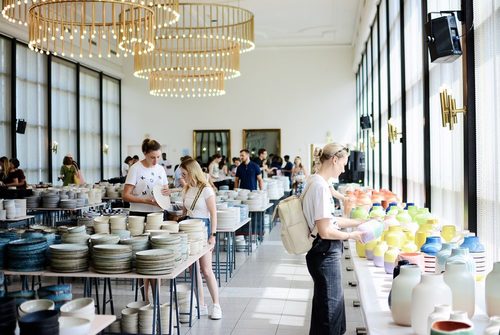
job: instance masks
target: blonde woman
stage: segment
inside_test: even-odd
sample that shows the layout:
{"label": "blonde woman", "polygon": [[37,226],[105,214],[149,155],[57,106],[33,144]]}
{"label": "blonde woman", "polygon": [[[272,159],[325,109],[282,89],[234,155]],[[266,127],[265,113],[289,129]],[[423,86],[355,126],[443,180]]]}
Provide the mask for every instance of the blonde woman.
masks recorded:
{"label": "blonde woman", "polygon": [[[205,174],[196,160],[189,158],[181,163],[180,167],[182,177],[186,183],[183,190],[183,196],[184,214],[191,218],[195,218],[203,220],[207,228],[208,238],[208,242],[211,246],[215,245],[216,232],[217,226],[217,213],[214,190],[208,181]],[[199,264],[201,272],[205,278],[213,303],[213,307],[210,319],[217,320],[222,318],[222,312],[219,301],[218,287],[216,278],[212,268],[212,253],[210,252],[200,258]],[[203,283],[201,279],[201,274],[198,272],[198,286],[200,306],[200,315],[208,315],[208,308],[204,301]]]}
{"label": "blonde woman", "polygon": [[304,215],[311,231],[316,227],[317,233],[311,249],[306,256],[307,267],[314,283],[314,292],[312,306],[310,330],[309,334],[335,335],[344,334],[346,329],[344,298],[342,287],[341,268],[342,241],[350,239],[360,241],[364,232],[356,231],[348,233],[340,231],[340,228],[355,227],[362,222],[351,219],[333,217],[331,210],[331,197],[330,186],[328,182],[329,178],[337,178],[344,170],[349,154],[348,148],[336,143],[327,145],[317,153],[318,158],[321,163],[317,172],[309,177],[304,191],[303,204]]}
{"label": "blonde woman", "polygon": [[301,157],[300,156],[296,156],[294,160],[294,165],[292,169],[291,174],[295,192],[297,195],[301,194],[303,189],[304,183],[308,175],[307,171],[305,167],[302,163]]}

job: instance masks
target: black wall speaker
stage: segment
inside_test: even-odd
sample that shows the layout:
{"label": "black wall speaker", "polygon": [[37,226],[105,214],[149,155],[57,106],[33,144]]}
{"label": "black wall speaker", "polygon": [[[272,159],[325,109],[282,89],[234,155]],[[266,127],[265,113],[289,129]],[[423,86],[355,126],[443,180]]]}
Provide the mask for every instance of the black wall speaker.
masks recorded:
{"label": "black wall speaker", "polygon": [[369,116],[361,116],[360,119],[360,125],[361,129],[370,129],[371,127],[371,121]]}
{"label": "black wall speaker", "polygon": [[25,133],[27,122],[23,119],[19,119],[17,120],[16,129],[16,133],[23,134]]}
{"label": "black wall speaker", "polygon": [[356,183],[363,184],[364,180],[365,170],[365,156],[364,152],[354,150],[350,152],[350,153],[347,165],[345,167],[345,172],[339,176],[339,181],[342,183]]}
{"label": "black wall speaker", "polygon": [[431,16],[432,13],[428,13],[428,21],[425,26],[428,39],[428,46],[432,62],[445,63],[453,62],[462,55],[462,52],[459,33],[456,19],[454,14],[439,17],[432,19]]}

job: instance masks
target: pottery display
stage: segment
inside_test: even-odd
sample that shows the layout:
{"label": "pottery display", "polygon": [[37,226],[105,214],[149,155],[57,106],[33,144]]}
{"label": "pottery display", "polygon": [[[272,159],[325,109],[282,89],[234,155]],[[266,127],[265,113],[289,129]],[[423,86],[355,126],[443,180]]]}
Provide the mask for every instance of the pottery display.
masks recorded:
{"label": "pottery display", "polygon": [[469,318],[473,317],[475,309],[475,283],[473,275],[467,270],[466,264],[462,263],[447,263],[443,276],[445,283],[452,289],[453,302],[452,304],[453,310],[457,310],[466,311]]}
{"label": "pottery display", "polygon": [[455,321],[447,320],[449,321],[437,321],[432,325],[430,334],[433,335],[474,335],[474,328],[466,323]]}
{"label": "pottery display", "polygon": [[485,251],[484,245],[481,244],[478,237],[476,236],[465,236],[463,243],[459,246],[462,248],[468,248],[470,253],[474,253],[483,252]]}
{"label": "pottery display", "polygon": [[445,263],[454,263],[452,262],[459,263],[463,263],[467,264],[467,270],[474,275],[475,273],[475,264],[474,259],[470,256],[469,251],[467,248],[453,248],[450,257],[449,256]]}
{"label": "pottery display", "polygon": [[489,317],[496,316],[500,316],[500,262],[495,262],[492,271],[487,275],[485,285],[485,291],[486,311]]}
{"label": "pottery display", "polygon": [[357,229],[366,233],[362,236],[362,242],[365,243],[369,242],[380,237],[382,233],[384,228],[383,223],[380,222],[376,220],[370,220],[365,222],[358,225]]}
{"label": "pottery display", "polygon": [[386,242],[384,241],[379,241],[373,252],[373,262],[376,267],[384,267],[384,255],[387,250],[388,250],[388,246]]}
{"label": "pottery display", "polygon": [[402,245],[401,251],[406,253],[410,253],[417,252],[418,250],[418,248],[416,244],[411,240],[407,240],[403,246]]}
{"label": "pottery display", "polygon": [[365,251],[365,244],[358,241],[356,241],[356,252],[358,256],[358,257],[362,258],[366,258]]}
{"label": "pottery display", "polygon": [[399,275],[393,280],[391,292],[391,314],[393,319],[396,324],[404,326],[411,326],[411,316],[412,294],[413,289],[421,282],[421,269],[416,265],[401,265]]}
{"label": "pottery display", "polygon": [[365,255],[368,260],[373,260],[373,252],[379,240],[375,239],[370,241],[365,244]]}
{"label": "pottery display", "polygon": [[404,244],[406,241],[406,236],[401,227],[399,226],[390,226],[384,237],[388,245],[398,247],[396,248],[401,248]]}
{"label": "pottery display", "polygon": [[430,236],[426,238],[425,244],[421,246],[420,250],[426,254],[432,256],[436,256],[437,252],[441,250],[441,246],[442,246],[441,242],[441,238],[438,236]]}
{"label": "pottery display", "polygon": [[454,225],[443,225],[441,229],[441,237],[442,237],[444,241],[449,242],[453,241],[452,240],[456,235],[456,226]]}
{"label": "pottery display", "polygon": [[456,243],[443,243],[442,246],[441,250],[436,254],[436,263],[435,272],[438,273],[442,273],[445,269],[446,261],[449,257],[453,248],[457,248],[457,247]]}
{"label": "pottery display", "polygon": [[411,307],[411,324],[414,331],[417,335],[427,335],[427,321],[429,316],[433,311],[436,305],[452,305],[452,293],[450,288],[446,284],[443,279],[443,275],[439,274],[422,274],[420,283],[412,290]]}
{"label": "pottery display", "polygon": [[452,309],[450,305],[439,305],[435,306],[434,311],[429,315],[428,320],[428,327],[427,334],[431,333],[430,332],[431,326],[437,321],[445,321],[450,319],[450,315],[452,311]]}
{"label": "pottery display", "polygon": [[500,334],[500,316],[495,316],[490,318],[490,321],[486,329],[485,330],[484,335],[496,335]]}
{"label": "pottery display", "polygon": [[401,252],[398,256],[397,260],[408,260],[410,264],[414,264],[419,266],[422,272],[425,270],[424,259],[423,254],[419,252],[407,253]]}
{"label": "pottery display", "polygon": [[368,219],[368,213],[365,209],[364,207],[355,207],[355,208],[351,210],[351,212],[350,217],[353,219],[359,219],[364,220]]}
{"label": "pottery display", "polygon": [[394,269],[396,264],[396,260],[400,252],[400,251],[397,247],[391,246],[387,249],[387,250],[384,255],[384,268],[386,273],[389,274],[393,274]]}

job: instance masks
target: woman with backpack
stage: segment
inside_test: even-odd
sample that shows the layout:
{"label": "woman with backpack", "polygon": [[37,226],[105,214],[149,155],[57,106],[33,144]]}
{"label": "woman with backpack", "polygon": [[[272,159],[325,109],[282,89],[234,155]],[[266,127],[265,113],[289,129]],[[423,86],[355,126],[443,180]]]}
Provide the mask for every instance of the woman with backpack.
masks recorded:
{"label": "woman with backpack", "polygon": [[340,230],[342,228],[355,227],[362,222],[351,219],[334,217],[331,212],[331,194],[328,179],[337,178],[344,170],[349,154],[349,148],[336,143],[329,143],[324,148],[317,151],[317,158],[320,164],[316,173],[308,178],[304,191],[303,204],[304,216],[311,231],[316,228],[318,232],[310,250],[306,256],[308,270],[314,282],[314,292],[311,317],[310,335],[335,335],[344,334],[346,330],[345,310],[341,276],[341,256],[343,248],[343,240],[351,239],[360,241],[364,232],[356,231],[348,233]]}

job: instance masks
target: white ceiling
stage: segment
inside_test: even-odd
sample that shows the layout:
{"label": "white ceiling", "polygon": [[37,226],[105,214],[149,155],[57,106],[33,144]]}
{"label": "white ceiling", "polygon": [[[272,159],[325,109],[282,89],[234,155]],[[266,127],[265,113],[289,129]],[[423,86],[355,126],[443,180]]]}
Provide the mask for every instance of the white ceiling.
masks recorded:
{"label": "white ceiling", "polygon": [[331,45],[352,46],[359,19],[361,6],[366,0],[219,0],[215,3],[225,3],[241,7],[252,11],[255,16],[255,34],[257,47],[264,46],[300,46]]}

